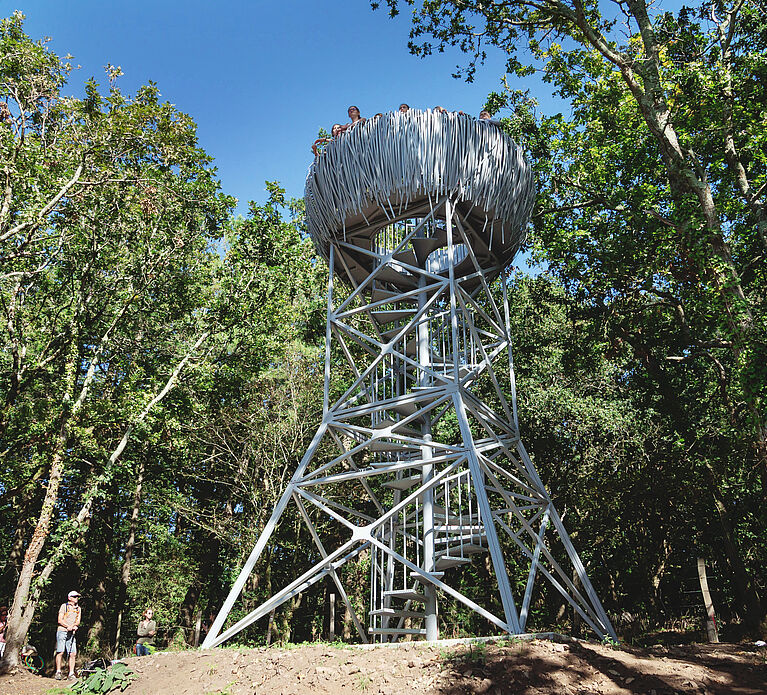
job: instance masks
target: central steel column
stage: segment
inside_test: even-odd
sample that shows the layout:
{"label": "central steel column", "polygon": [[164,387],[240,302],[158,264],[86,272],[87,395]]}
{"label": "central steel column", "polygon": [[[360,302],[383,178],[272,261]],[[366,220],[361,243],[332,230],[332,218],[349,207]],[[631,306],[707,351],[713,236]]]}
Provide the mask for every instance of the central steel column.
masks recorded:
{"label": "central steel column", "polygon": [[[430,573],[434,571],[435,539],[434,530],[434,497],[432,488],[423,493],[423,540],[424,544],[423,569]],[[417,347],[418,361],[422,368],[419,374],[418,384],[421,388],[430,386],[426,369],[430,364],[430,328],[428,314],[423,315],[417,327]],[[432,641],[439,640],[436,589],[430,582],[424,582],[426,640]],[[427,443],[421,446],[421,456],[424,463],[433,457],[433,448],[429,444],[432,440],[430,414],[425,414],[421,428],[423,441]],[[424,464],[422,468],[422,482],[426,483],[434,477],[433,464]],[[418,293],[418,307],[420,311],[427,304],[427,294],[425,290]],[[428,282],[422,274],[419,279],[419,287],[424,288]],[[425,229],[423,228],[418,232],[418,236],[424,236]]]}

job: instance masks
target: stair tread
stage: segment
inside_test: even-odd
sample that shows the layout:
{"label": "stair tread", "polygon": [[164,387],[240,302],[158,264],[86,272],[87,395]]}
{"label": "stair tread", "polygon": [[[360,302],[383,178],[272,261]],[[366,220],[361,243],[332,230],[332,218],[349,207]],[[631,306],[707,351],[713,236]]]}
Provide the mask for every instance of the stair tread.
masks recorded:
{"label": "stair tread", "polygon": [[393,285],[397,287],[401,287],[410,289],[414,289],[418,287],[418,282],[416,278],[410,275],[406,275],[387,265],[380,269],[376,274],[376,279]]}
{"label": "stair tread", "polygon": [[407,249],[397,253],[393,255],[393,260],[399,262],[408,264],[414,266],[418,266],[418,261],[415,253],[413,249]]}
{"label": "stair tread", "polygon": [[419,474],[418,476],[412,476],[383,483],[383,486],[393,489],[403,490],[407,490],[421,483],[422,478]]}
{"label": "stair tread", "polygon": [[374,318],[382,323],[389,323],[396,320],[409,319],[415,314],[416,310],[413,306],[413,308],[399,309],[373,310],[371,313]]}
{"label": "stair tread", "polygon": [[456,545],[448,546],[447,549],[436,552],[435,558],[444,557],[452,557],[475,554],[488,551],[488,547],[474,544],[466,544],[462,545],[458,544]]}
{"label": "stair tread", "polygon": [[[412,401],[408,402],[404,402],[392,404],[389,408],[402,415],[408,417],[416,413],[420,408],[420,403]],[[419,420],[423,420],[423,416],[420,415],[413,419]]]}
{"label": "stair tread", "polygon": [[420,430],[412,428],[407,425],[403,425],[389,417],[386,417],[380,422],[373,425],[372,429],[379,430],[391,427],[393,432],[400,434],[411,436],[421,436]]}
{"label": "stair tread", "polygon": [[[403,326],[400,326],[382,331],[381,332],[381,336],[386,342],[390,341],[398,334],[403,330]],[[412,334],[416,327],[411,328],[409,333],[404,334],[401,339],[407,336],[408,340],[412,340]]]}
{"label": "stair tread", "polygon": [[469,563],[472,561],[468,558],[464,558],[444,555],[439,557],[435,557],[435,567],[440,568],[438,569],[449,568]]}
{"label": "stair tread", "polygon": [[[371,293],[371,298],[373,302],[376,302],[386,300],[394,300],[400,296],[400,292],[393,292],[376,286]],[[415,304],[417,303],[417,297],[408,297],[397,301],[400,302],[405,302]]]}
{"label": "stair tread", "polygon": [[448,537],[438,537],[435,541],[436,544],[443,545],[448,544],[448,547],[460,547],[459,545],[462,541],[465,547],[469,546],[480,547],[487,550],[487,547],[481,545],[481,540],[486,540],[486,535],[470,534],[465,534],[467,535]]}
{"label": "stair tread", "polygon": [[425,601],[425,596],[413,590],[394,590],[390,591],[384,591],[383,594],[386,597],[423,602]]}
{"label": "stair tread", "polygon": [[427,258],[432,252],[447,245],[447,236],[446,231],[442,230],[432,237],[422,238],[416,238],[412,239],[412,245],[420,266],[424,265]]}
{"label": "stair tread", "polygon": [[383,608],[370,611],[369,610],[369,615],[376,615],[392,617],[403,617],[418,618],[425,617],[425,612],[401,610],[393,608]]}
{"label": "stair tread", "polygon": [[[410,573],[411,576],[420,581],[420,578],[425,577],[426,573],[426,570],[411,570]],[[444,572],[436,570],[428,573],[428,574],[435,577],[439,579],[444,576]]]}

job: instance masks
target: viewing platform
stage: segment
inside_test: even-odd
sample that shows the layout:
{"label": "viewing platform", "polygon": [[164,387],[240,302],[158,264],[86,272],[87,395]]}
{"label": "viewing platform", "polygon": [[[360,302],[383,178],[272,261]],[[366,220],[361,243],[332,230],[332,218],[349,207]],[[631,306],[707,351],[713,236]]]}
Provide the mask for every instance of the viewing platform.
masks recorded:
{"label": "viewing platform", "polygon": [[[351,128],[328,143],[325,150],[315,158],[307,178],[305,192],[306,216],[310,234],[319,253],[328,260],[331,239],[363,248],[363,254],[339,248],[346,261],[335,266],[342,278],[359,282],[371,269],[364,253],[376,246],[379,232],[396,221],[422,218],[432,213],[436,219],[443,217],[440,203],[448,197],[471,240],[471,245],[486,267],[504,267],[510,263],[523,242],[535,195],[533,173],[519,146],[494,123],[453,112],[410,110],[406,113],[391,112]],[[437,224],[412,246],[412,263],[436,273],[444,273],[447,265],[438,252],[447,245]],[[465,253],[460,255],[468,271],[470,265]]]}

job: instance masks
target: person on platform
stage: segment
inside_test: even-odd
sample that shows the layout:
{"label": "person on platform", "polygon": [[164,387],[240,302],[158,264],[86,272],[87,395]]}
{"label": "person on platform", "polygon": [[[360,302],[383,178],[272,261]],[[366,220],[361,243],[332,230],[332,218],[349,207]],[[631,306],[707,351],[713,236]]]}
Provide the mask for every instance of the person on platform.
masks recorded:
{"label": "person on platform", "polygon": [[150,653],[148,647],[154,645],[154,639],[157,630],[157,626],[153,616],[153,609],[147,609],[142,613],[142,618],[137,627],[136,652],[137,656],[146,656]]}
{"label": "person on platform", "polygon": [[360,125],[364,125],[366,119],[360,116],[360,112],[358,107],[354,105],[348,107],[348,114],[351,122],[341,126],[342,131],[340,132],[345,132],[351,128]]}
{"label": "person on platform", "polygon": [[69,592],[66,603],[61,605],[58,612],[56,638],[56,651],[55,658],[56,670],[55,677],[57,681],[62,679],[62,667],[63,655],[66,651],[68,655],[69,676],[69,680],[76,680],[75,665],[77,649],[76,640],[76,633],[81,623],[81,608],[79,604],[80,593],[74,590]]}
{"label": "person on platform", "polygon": [[337,123],[331,127],[331,137],[326,137],[318,138],[313,144],[311,149],[314,155],[316,156],[324,151],[324,148],[320,149],[322,145],[324,145],[332,141],[332,139],[343,133],[343,127]]}
{"label": "person on platform", "polygon": [[479,117],[479,122],[492,125],[498,127],[502,126],[501,125],[500,121],[493,119],[490,113],[486,110],[481,110]]}
{"label": "person on platform", "polygon": [[410,109],[409,105],[405,103],[401,103],[398,108],[399,112],[403,113],[407,113]]}

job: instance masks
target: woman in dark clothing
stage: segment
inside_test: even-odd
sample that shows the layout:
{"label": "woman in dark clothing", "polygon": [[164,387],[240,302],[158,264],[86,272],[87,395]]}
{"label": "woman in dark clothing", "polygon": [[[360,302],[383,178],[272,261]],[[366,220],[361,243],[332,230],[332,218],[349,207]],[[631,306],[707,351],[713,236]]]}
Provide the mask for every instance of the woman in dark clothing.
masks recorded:
{"label": "woman in dark clothing", "polygon": [[142,620],[138,623],[137,631],[136,652],[137,656],[144,656],[149,654],[148,645],[154,645],[154,637],[156,633],[157,626],[153,618],[153,610],[147,608],[142,615]]}

